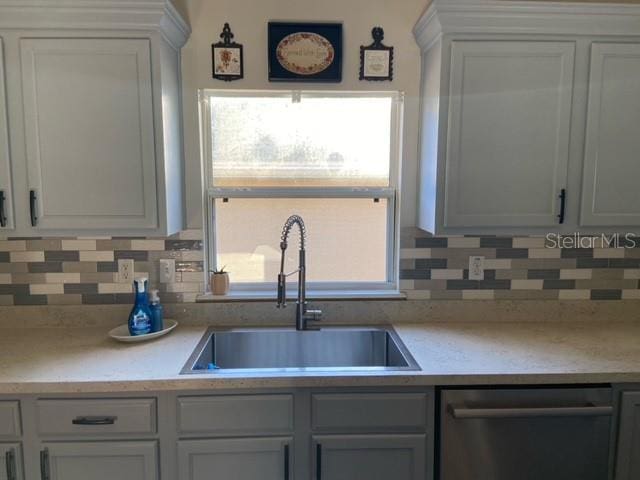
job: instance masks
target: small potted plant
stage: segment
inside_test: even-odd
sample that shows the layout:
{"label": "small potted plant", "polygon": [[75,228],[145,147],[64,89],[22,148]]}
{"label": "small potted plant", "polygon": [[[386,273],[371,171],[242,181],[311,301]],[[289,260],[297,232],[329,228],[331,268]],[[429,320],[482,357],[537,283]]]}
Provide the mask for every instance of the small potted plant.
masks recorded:
{"label": "small potted plant", "polygon": [[213,270],[209,272],[211,272],[210,281],[210,286],[211,292],[215,295],[226,295],[229,291],[229,276],[227,271],[225,271],[225,266],[221,267],[223,268]]}

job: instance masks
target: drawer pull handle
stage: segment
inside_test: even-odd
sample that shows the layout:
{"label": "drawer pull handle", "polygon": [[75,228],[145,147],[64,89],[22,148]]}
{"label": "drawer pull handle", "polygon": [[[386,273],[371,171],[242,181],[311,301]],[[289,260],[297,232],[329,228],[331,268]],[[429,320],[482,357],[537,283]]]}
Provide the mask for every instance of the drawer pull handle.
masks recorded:
{"label": "drawer pull handle", "polygon": [[321,480],[322,474],[322,448],[321,444],[318,443],[316,446],[316,480]]}
{"label": "drawer pull handle", "polygon": [[5,196],[4,191],[0,191],[0,227],[6,227],[7,225],[7,219],[5,213]]}
{"label": "drawer pull handle", "polygon": [[30,190],[29,198],[30,200],[30,217],[31,225],[32,227],[36,227],[37,223],[36,208],[36,194],[35,190]]}
{"label": "drawer pull handle", "polygon": [[284,480],[289,480],[290,475],[289,468],[290,459],[289,458],[289,446],[287,443],[284,447]]}
{"label": "drawer pull handle", "polygon": [[560,212],[558,216],[558,222],[559,224],[563,224],[565,220],[566,200],[566,189],[562,188],[559,196],[560,200]]}
{"label": "drawer pull handle", "polygon": [[9,449],[5,454],[5,459],[7,479],[10,480],[17,480],[17,475],[16,458],[15,453],[13,449]]}
{"label": "drawer pull handle", "polygon": [[613,412],[612,406],[595,406],[591,405],[579,407],[534,407],[502,408],[473,408],[457,407],[450,405],[448,407],[449,412],[454,418],[461,419],[500,418],[551,417],[580,417],[611,416]]}
{"label": "drawer pull handle", "polygon": [[49,467],[49,453],[47,448],[40,451],[40,462],[41,480],[50,480]]}
{"label": "drawer pull handle", "polygon": [[77,425],[93,426],[108,425],[112,425],[116,423],[117,417],[113,416],[103,416],[99,417],[85,416],[77,417],[72,420],[72,424]]}

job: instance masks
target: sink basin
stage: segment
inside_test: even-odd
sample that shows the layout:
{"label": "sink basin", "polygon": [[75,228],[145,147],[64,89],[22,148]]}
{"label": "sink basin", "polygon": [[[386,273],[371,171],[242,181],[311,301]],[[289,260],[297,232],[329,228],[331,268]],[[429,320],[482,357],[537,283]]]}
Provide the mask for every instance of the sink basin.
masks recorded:
{"label": "sink basin", "polygon": [[224,330],[208,329],[183,369],[181,373],[204,373],[221,374],[225,373],[299,371],[303,372],[324,371],[370,371],[419,370],[418,366],[397,335],[390,327],[374,328],[352,328],[336,327],[310,331],[298,331],[291,329],[242,329]]}

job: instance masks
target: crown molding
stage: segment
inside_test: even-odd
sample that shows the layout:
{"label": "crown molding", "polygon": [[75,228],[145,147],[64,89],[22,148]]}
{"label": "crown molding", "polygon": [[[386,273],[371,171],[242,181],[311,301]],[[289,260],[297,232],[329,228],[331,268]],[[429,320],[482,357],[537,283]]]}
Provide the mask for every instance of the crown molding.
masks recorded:
{"label": "crown molding", "polygon": [[414,33],[417,43],[424,49],[428,49],[442,34],[526,34],[612,36],[640,36],[640,4],[606,4],[530,1],[482,0],[433,0],[414,27]]}
{"label": "crown molding", "polygon": [[0,0],[0,28],[17,29],[96,30],[121,30],[158,31],[176,48],[182,47],[191,33],[191,29],[169,0]]}

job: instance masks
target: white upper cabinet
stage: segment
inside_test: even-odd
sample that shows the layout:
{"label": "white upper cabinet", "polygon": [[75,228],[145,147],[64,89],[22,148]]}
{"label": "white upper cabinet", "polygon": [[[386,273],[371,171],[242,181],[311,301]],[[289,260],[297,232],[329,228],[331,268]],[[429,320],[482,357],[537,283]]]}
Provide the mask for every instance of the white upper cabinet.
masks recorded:
{"label": "white upper cabinet", "polygon": [[29,190],[35,194],[33,226],[44,229],[154,229],[158,227],[150,50],[149,40],[121,39],[42,39],[20,40]]}
{"label": "white upper cabinet", "polygon": [[[10,201],[6,208],[15,210],[15,236],[133,235],[150,236],[171,234],[183,229],[183,162],[180,51],[191,31],[168,0],[113,1],[93,0],[72,0],[43,3],[37,0],[25,0],[19,5],[0,2],[0,37],[4,42],[8,121],[11,126],[9,139],[12,173],[10,186],[4,185],[8,164],[3,134],[4,118],[0,118],[0,190],[7,189],[15,201],[15,209]],[[0,95],[0,113],[4,108],[1,90]]]}
{"label": "white upper cabinet", "polygon": [[592,4],[578,8],[566,2],[507,2],[491,0],[433,0],[413,31],[422,50],[421,122],[419,192],[417,226],[437,234],[534,234],[582,232],[599,233],[640,226],[640,196],[638,192],[640,137],[637,126],[640,122],[640,6]]}
{"label": "white upper cabinet", "polygon": [[594,43],[591,48],[591,54],[587,125],[584,160],[584,174],[580,222],[583,226],[640,226],[640,43]]}
{"label": "white upper cabinet", "polygon": [[451,48],[451,63],[449,109],[449,124],[446,153],[445,218],[444,227],[553,226],[558,224],[559,194],[566,185],[573,85],[574,43],[522,42],[453,41]]}
{"label": "white upper cabinet", "polygon": [[10,155],[8,137],[8,116],[6,99],[5,73],[2,36],[0,38],[0,232],[6,232],[13,228],[13,214],[12,191]]}

